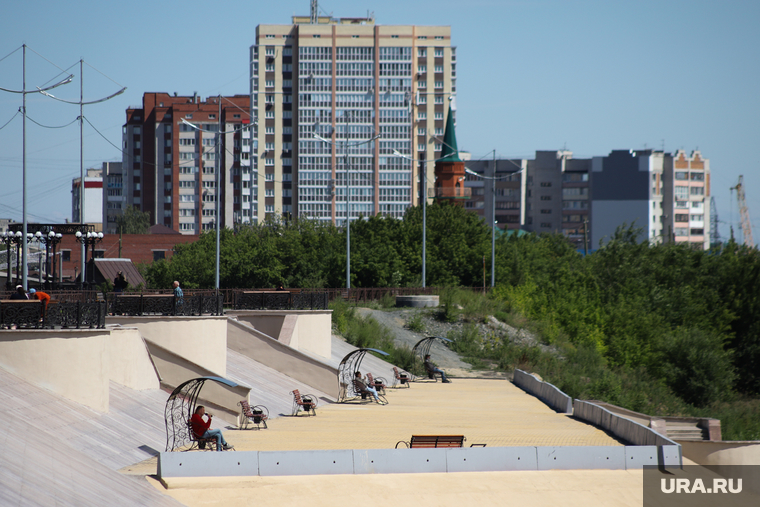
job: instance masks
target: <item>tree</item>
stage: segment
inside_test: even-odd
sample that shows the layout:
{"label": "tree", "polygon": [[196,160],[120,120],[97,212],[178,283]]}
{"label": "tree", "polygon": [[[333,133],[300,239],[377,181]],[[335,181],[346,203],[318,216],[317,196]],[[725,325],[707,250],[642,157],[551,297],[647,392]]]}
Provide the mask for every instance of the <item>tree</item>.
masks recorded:
{"label": "tree", "polygon": [[123,234],[148,234],[150,226],[150,214],[147,212],[142,212],[136,207],[128,206],[122,215],[118,216],[116,220],[119,232]]}

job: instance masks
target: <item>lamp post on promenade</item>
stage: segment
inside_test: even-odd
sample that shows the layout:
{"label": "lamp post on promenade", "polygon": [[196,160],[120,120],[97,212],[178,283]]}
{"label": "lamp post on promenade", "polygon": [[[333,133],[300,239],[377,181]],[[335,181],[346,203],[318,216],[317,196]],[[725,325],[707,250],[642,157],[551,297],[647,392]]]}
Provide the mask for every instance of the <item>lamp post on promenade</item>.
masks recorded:
{"label": "lamp post on promenade", "polygon": [[[95,249],[95,245],[101,242],[104,236],[102,232],[88,232],[83,235],[81,231],[77,231],[75,235],[76,236],[76,240],[82,244],[85,251],[87,250],[87,247],[91,245],[92,251],[91,255],[92,265],[90,272],[90,284],[94,284],[94,269]],[[83,284],[87,285],[87,273],[86,275],[85,265],[82,266],[82,274]]]}
{"label": "lamp post on promenade", "polygon": [[217,99],[218,105],[218,122],[217,129],[213,130],[204,129],[182,118],[180,122],[200,132],[213,133],[215,138],[215,185],[214,189],[215,205],[215,217],[214,221],[215,229],[215,287],[217,294],[220,287],[220,234],[221,212],[221,156],[223,152],[223,135],[235,133],[249,128],[253,129],[256,124],[256,120],[246,124],[242,127],[228,131],[222,131],[222,97],[220,94]]}
{"label": "lamp post on promenade", "polygon": [[[70,75],[62,80],[51,86],[43,88],[36,87],[36,90],[26,90],[26,53],[27,45],[22,45],[23,50],[22,63],[22,90],[15,90],[0,88],[0,91],[4,91],[12,93],[18,93],[22,95],[22,105],[21,110],[23,119],[22,124],[22,221],[21,241],[27,240],[28,225],[27,218],[27,212],[26,157],[26,120],[27,116],[26,107],[26,95],[29,93],[43,93],[46,91],[71,82],[74,75]],[[27,278],[28,264],[26,243],[24,243],[24,252],[22,266],[22,285],[25,291],[27,288]]]}
{"label": "lamp post on promenade", "polygon": [[509,178],[526,170],[528,168],[523,166],[520,170],[510,173],[509,175],[498,177],[496,175],[496,153],[494,149],[493,154],[492,176],[490,177],[482,175],[466,167],[465,168],[465,172],[479,178],[491,181],[492,199],[492,221],[491,225],[492,233],[491,280],[491,287],[495,287],[495,232],[496,226],[495,211],[496,189],[496,181]]}
{"label": "lamp post on promenade", "polygon": [[[345,141],[341,144],[322,137],[315,132],[313,135],[314,138],[320,141],[336,148],[340,145],[343,149],[344,159],[344,169],[346,181],[346,237],[347,235],[346,246],[347,257],[346,264],[346,288],[350,290],[350,206],[349,183],[349,148],[350,148],[370,143],[382,136],[378,135],[366,140],[353,143],[348,142],[349,135],[348,128],[348,121],[346,121]],[[353,117],[353,113],[350,115]]]}

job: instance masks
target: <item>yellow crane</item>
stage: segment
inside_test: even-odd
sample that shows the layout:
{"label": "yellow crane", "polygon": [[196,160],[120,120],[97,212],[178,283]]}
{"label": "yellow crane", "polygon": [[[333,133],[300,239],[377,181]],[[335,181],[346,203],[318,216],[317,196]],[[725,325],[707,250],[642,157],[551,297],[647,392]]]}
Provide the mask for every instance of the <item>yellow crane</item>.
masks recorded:
{"label": "yellow crane", "polygon": [[737,191],[737,198],[742,228],[744,246],[753,247],[755,246],[752,235],[752,230],[748,208],[746,202],[743,181],[743,175],[739,175],[738,185],[729,188]]}

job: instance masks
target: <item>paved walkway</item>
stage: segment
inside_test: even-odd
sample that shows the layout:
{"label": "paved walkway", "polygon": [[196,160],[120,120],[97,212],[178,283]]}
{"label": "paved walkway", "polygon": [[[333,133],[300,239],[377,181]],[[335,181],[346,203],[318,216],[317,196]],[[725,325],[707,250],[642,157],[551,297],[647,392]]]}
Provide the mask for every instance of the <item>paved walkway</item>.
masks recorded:
{"label": "paved walkway", "polygon": [[[601,430],[553,411],[509,382],[500,380],[457,379],[452,383],[414,383],[410,389],[388,390],[389,405],[363,404],[324,404],[318,408],[316,417],[281,417],[271,421],[267,430],[226,430],[225,437],[239,450],[283,450],[393,448],[398,440],[409,440],[412,434],[465,434],[467,443],[484,443],[490,446],[622,445]],[[354,475],[321,476],[170,479],[166,490],[153,479],[149,479],[159,489],[188,506],[242,505],[318,506],[353,505],[392,506],[412,505],[461,506],[521,505],[530,506],[641,506],[642,500],[642,471],[581,470],[469,473]]]}
{"label": "paved walkway", "polygon": [[453,383],[415,382],[410,389],[388,389],[386,396],[390,404],[383,406],[372,403],[321,404],[315,416],[281,417],[270,421],[268,430],[227,430],[224,437],[239,450],[392,449],[399,440],[408,441],[412,434],[463,434],[467,439],[465,445],[485,443],[489,446],[600,446],[621,444],[601,430],[553,411],[536,398],[527,394],[508,381],[498,380],[456,379]]}

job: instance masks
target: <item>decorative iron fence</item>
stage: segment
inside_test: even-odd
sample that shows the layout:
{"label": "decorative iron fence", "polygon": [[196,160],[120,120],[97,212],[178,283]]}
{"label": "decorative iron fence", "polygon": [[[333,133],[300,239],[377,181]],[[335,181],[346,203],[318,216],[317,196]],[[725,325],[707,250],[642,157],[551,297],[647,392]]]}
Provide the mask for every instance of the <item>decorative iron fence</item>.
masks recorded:
{"label": "decorative iron fence", "polygon": [[0,305],[0,327],[12,329],[70,328],[104,328],[107,310],[105,302],[50,302],[44,311],[42,301],[2,301]]}
{"label": "decorative iron fence", "polygon": [[233,295],[233,308],[237,310],[247,309],[252,310],[327,310],[329,301],[327,292],[274,291],[236,291]]}
{"label": "decorative iron fence", "polygon": [[172,294],[129,294],[109,293],[108,298],[108,307],[111,314],[116,315],[141,316],[146,315],[189,316],[208,314],[212,315],[222,315],[224,298],[222,294],[207,293],[191,294],[178,298]]}

